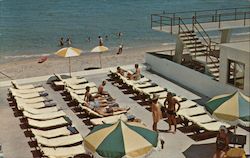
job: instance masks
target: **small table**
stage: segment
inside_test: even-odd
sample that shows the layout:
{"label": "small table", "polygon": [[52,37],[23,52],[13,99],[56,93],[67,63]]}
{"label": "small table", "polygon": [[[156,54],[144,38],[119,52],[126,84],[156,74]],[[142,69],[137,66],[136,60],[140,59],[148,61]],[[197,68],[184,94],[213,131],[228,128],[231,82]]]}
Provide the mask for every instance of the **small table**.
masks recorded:
{"label": "small table", "polygon": [[231,150],[230,148],[228,152],[227,150],[226,157],[227,158],[247,158],[245,157],[245,153],[244,149],[240,148],[231,148]]}

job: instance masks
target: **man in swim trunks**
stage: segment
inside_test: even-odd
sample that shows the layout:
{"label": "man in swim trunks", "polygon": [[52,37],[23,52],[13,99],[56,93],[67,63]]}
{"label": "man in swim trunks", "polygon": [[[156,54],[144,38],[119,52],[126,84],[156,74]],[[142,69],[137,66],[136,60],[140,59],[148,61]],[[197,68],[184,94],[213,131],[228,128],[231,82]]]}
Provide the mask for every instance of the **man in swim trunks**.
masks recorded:
{"label": "man in swim trunks", "polygon": [[[173,99],[173,94],[170,92],[168,92],[166,100],[164,102],[164,106],[165,106],[167,110],[167,114],[169,127],[169,131],[171,131],[171,125],[174,125],[174,132],[172,133],[176,133],[176,112],[178,112],[180,108],[180,104],[174,97]],[[177,111],[175,105],[177,104],[178,106]]]}

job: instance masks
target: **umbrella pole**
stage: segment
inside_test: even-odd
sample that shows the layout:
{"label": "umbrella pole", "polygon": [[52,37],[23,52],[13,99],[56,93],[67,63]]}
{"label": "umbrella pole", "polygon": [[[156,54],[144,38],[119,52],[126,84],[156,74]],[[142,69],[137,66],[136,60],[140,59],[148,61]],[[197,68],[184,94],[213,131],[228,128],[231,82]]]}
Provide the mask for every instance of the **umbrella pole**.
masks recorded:
{"label": "umbrella pole", "polygon": [[69,58],[69,72],[71,78],[71,67],[70,56]]}
{"label": "umbrella pole", "polygon": [[102,64],[101,57],[101,53],[99,53],[100,66],[100,68],[102,68]]}

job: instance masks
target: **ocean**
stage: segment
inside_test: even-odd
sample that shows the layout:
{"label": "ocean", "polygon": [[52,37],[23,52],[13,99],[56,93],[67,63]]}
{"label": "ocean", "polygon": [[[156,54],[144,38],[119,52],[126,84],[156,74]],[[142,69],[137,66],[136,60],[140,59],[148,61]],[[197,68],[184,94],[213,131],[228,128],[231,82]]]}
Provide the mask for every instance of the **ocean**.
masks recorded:
{"label": "ocean", "polygon": [[[105,45],[111,49],[116,49],[122,42],[125,48],[131,48],[147,46],[151,44],[173,42],[174,38],[168,34],[155,31],[150,28],[150,15],[153,13],[159,13],[163,11],[169,12],[211,9],[239,7],[243,5],[250,5],[250,0],[0,0],[0,57],[11,56],[28,56],[46,54],[51,54],[59,49],[58,42],[61,37],[65,38],[70,37],[72,40],[73,46],[81,49],[88,53],[94,46],[98,45],[98,35],[104,38]],[[118,32],[124,33],[121,39],[117,36]],[[86,39],[90,36],[90,42]]]}

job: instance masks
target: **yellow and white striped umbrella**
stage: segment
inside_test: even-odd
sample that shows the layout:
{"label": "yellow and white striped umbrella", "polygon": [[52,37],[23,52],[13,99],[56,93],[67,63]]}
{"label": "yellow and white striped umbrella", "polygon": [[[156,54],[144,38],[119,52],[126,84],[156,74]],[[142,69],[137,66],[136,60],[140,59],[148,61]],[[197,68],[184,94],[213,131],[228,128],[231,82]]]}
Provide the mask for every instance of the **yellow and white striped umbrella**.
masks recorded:
{"label": "yellow and white striped umbrella", "polygon": [[83,51],[77,48],[70,47],[66,47],[64,48],[63,48],[57,51],[55,54],[59,56],[69,58],[69,71],[71,77],[71,68],[70,57],[79,56],[81,53]]}
{"label": "yellow and white striped umbrella", "polygon": [[62,57],[70,57],[79,56],[81,54],[82,50],[76,48],[70,47],[66,47],[64,48],[63,48],[57,51],[55,54]]}
{"label": "yellow and white striped umbrella", "polygon": [[95,52],[99,53],[108,51],[109,49],[107,47],[103,46],[97,46],[91,50],[91,52]]}

